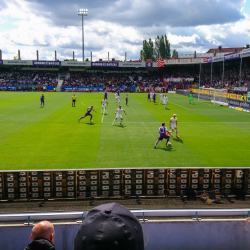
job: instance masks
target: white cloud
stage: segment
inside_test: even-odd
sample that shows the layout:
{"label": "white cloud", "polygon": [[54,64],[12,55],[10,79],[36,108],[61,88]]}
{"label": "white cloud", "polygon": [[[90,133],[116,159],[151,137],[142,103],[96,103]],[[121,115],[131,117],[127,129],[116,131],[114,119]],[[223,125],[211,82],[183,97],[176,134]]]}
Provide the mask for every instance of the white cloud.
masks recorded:
{"label": "white cloud", "polygon": [[[160,23],[155,22],[156,9],[151,9],[156,6],[150,2],[145,0],[127,1],[121,0],[112,5],[112,11],[116,11],[116,8],[126,8],[124,17],[128,21],[133,17],[128,14],[134,14],[136,9],[140,19],[145,18],[142,12],[153,13],[147,16],[148,20],[140,20],[150,23],[148,19],[152,20],[151,24],[145,27],[138,26],[134,23],[130,23],[125,26],[124,21],[113,22],[109,20],[94,19],[88,18],[85,19],[85,32],[84,36],[85,40],[85,57],[90,57],[90,51],[93,51],[94,60],[101,58],[106,59],[110,51],[110,58],[123,59],[126,51],[132,58],[127,59],[138,59],[140,51],[142,47],[142,41],[151,37],[153,41],[157,35],[168,33],[168,38],[171,44],[181,53],[193,53],[194,50],[203,52],[214,46],[223,45],[223,47],[229,46],[232,39],[244,43],[237,46],[242,46],[249,42],[250,26],[250,20],[247,13],[242,9],[245,19],[232,23],[212,25],[200,25],[192,27],[176,28],[166,26],[164,22]],[[1,40],[1,47],[4,59],[11,59],[17,54],[17,50],[20,49],[22,59],[35,59],[35,51],[39,50],[41,59],[53,60],[55,49],[58,53],[58,59],[62,60],[71,57],[74,49],[77,58],[81,61],[82,55],[81,44],[82,40],[81,27],[81,21],[77,22],[78,26],[68,25],[59,25],[54,22],[55,13],[53,8],[46,10],[42,3],[30,2],[23,0],[9,0],[5,2],[7,7],[0,10],[0,24],[5,25],[7,21],[12,24],[10,29],[0,32]],[[240,1],[236,1],[235,5],[239,6]],[[205,12],[201,8],[199,12]],[[62,15],[58,20],[63,19]],[[185,6],[187,6],[187,0]]]}
{"label": "white cloud", "polygon": [[191,43],[196,44],[196,39],[200,39],[199,35],[195,34],[194,34],[190,36],[185,36],[177,35],[169,33],[168,32],[168,36],[167,34],[170,44],[176,45],[182,43]]}
{"label": "white cloud", "polygon": [[231,29],[232,33],[236,34],[240,33],[241,34],[245,34],[246,36],[250,36],[250,20],[243,20],[245,21],[237,22],[231,26]]}
{"label": "white cloud", "polygon": [[[22,59],[35,59],[35,51],[39,49],[40,58],[50,60],[54,60],[54,50],[58,50],[58,57],[62,60],[66,58],[75,50],[77,58],[81,61],[82,55],[81,47],[82,42],[81,27],[68,26],[68,27],[59,27],[52,26],[48,18],[44,18],[43,16],[36,16],[32,11],[24,0],[18,0],[18,3],[24,7],[20,8],[16,5],[10,2],[7,10],[0,12],[0,16],[4,12],[4,15],[17,18],[21,19],[13,24],[18,25],[18,29],[1,32],[1,36],[4,37],[2,41],[2,49],[4,53],[4,58],[12,59],[17,54],[17,50],[21,47],[21,55]],[[93,23],[86,21],[85,24],[85,48],[91,47],[93,52],[94,59],[107,58],[108,51],[110,53],[110,57],[120,58],[120,55],[127,51],[131,51],[135,54],[138,50],[138,45],[133,45],[133,43],[137,43],[143,40],[136,29],[131,27],[127,27],[102,21],[98,21]],[[66,47],[71,45],[76,44],[78,48],[70,50]],[[85,50],[85,57],[90,57],[90,51]],[[98,52],[94,50],[97,48]]]}

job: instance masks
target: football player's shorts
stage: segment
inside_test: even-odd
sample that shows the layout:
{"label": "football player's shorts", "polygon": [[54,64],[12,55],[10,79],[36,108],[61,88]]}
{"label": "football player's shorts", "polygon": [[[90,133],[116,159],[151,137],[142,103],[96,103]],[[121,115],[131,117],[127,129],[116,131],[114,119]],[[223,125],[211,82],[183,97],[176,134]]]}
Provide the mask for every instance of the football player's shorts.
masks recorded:
{"label": "football player's shorts", "polygon": [[116,115],[116,119],[120,118],[121,119],[122,119],[122,115]]}
{"label": "football player's shorts", "polygon": [[176,124],[171,124],[170,127],[171,129],[175,129],[177,127]]}

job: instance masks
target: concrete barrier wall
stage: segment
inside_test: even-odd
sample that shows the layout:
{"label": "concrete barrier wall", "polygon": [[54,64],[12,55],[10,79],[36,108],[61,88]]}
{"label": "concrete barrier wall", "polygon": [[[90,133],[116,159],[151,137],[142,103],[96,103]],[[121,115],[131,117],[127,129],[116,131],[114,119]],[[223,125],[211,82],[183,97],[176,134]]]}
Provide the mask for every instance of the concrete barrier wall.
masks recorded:
{"label": "concrete barrier wall", "polygon": [[[145,250],[152,250],[183,249],[187,250],[214,249],[227,250],[234,249],[241,250],[250,249],[250,233],[245,230],[244,225],[244,221],[187,221],[181,222],[150,222],[144,223],[149,235],[149,243]],[[13,226],[9,227],[0,227],[0,250],[22,250],[27,246],[30,241],[30,236],[32,227],[20,226]],[[55,245],[57,250],[65,250],[72,249],[74,236],[79,226],[75,224],[67,224],[63,225],[55,225]]]}

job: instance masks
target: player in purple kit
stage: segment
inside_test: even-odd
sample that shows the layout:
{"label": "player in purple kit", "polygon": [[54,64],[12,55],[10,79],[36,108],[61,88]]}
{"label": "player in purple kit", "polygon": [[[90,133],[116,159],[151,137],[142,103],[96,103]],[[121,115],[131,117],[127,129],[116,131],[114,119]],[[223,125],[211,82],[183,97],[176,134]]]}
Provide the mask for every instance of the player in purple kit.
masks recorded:
{"label": "player in purple kit", "polygon": [[128,93],[126,96],[126,107],[128,104]]}
{"label": "player in purple kit", "polygon": [[[155,144],[154,148],[156,148],[157,145],[159,141],[164,140],[162,139],[167,139],[166,145],[169,145],[167,144],[170,138],[169,136],[170,135],[172,137],[173,137],[169,132],[165,126],[165,123],[162,123],[162,125],[159,129],[159,133],[160,135],[158,139]],[[168,131],[169,135],[167,135],[166,134]]]}
{"label": "player in purple kit", "polygon": [[153,101],[155,105],[156,102],[156,93],[154,92],[153,97]]}
{"label": "player in purple kit", "polygon": [[147,101],[150,101],[150,92],[148,92],[148,97]]}
{"label": "player in purple kit", "polygon": [[45,98],[43,94],[42,95],[40,98],[41,103],[41,107],[44,107],[45,106],[44,102]]}
{"label": "player in purple kit", "polygon": [[93,115],[90,113],[92,110],[97,113],[93,108],[93,106],[92,106],[88,108],[87,111],[84,116],[78,119],[79,122],[81,122],[79,121],[87,116],[90,116],[90,122],[94,122],[92,120]]}
{"label": "player in purple kit", "polygon": [[106,90],[104,94],[104,99],[106,99],[107,101],[108,94]]}

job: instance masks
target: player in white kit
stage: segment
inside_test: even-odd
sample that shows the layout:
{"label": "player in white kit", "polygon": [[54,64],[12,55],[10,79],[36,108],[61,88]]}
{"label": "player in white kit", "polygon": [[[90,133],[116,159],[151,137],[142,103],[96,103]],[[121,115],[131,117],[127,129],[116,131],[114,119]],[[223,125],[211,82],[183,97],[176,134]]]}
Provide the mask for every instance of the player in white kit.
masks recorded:
{"label": "player in white kit", "polygon": [[104,114],[106,110],[106,115],[107,113],[107,109],[108,103],[106,98],[105,98],[100,102],[102,103],[101,114],[104,108]]}
{"label": "player in white kit", "polygon": [[163,99],[164,95],[162,92],[160,95],[160,103],[160,105],[162,101],[163,103]]}
{"label": "player in white kit", "polygon": [[150,94],[150,101],[154,100],[153,99],[154,93],[152,91]]}
{"label": "player in white kit", "polygon": [[164,109],[165,107],[165,110],[168,102],[168,98],[166,94],[163,98]]}
{"label": "player in white kit", "polygon": [[120,105],[120,96],[118,94],[117,99],[117,104]]}
{"label": "player in white kit", "polygon": [[120,126],[123,120],[121,113],[124,112],[125,114],[126,115],[127,115],[125,111],[125,110],[122,109],[120,105],[118,109],[117,108],[115,112],[116,116],[112,124],[113,126],[115,122],[119,117],[120,119]]}
{"label": "player in white kit", "polygon": [[173,133],[174,129],[176,130],[176,137],[179,138],[178,133],[177,123],[177,119],[176,114],[173,114],[173,116],[170,120],[170,121],[169,125],[171,130],[170,133]]}
{"label": "player in white kit", "polygon": [[116,91],[115,96],[116,104],[117,106],[117,101],[118,93]]}

